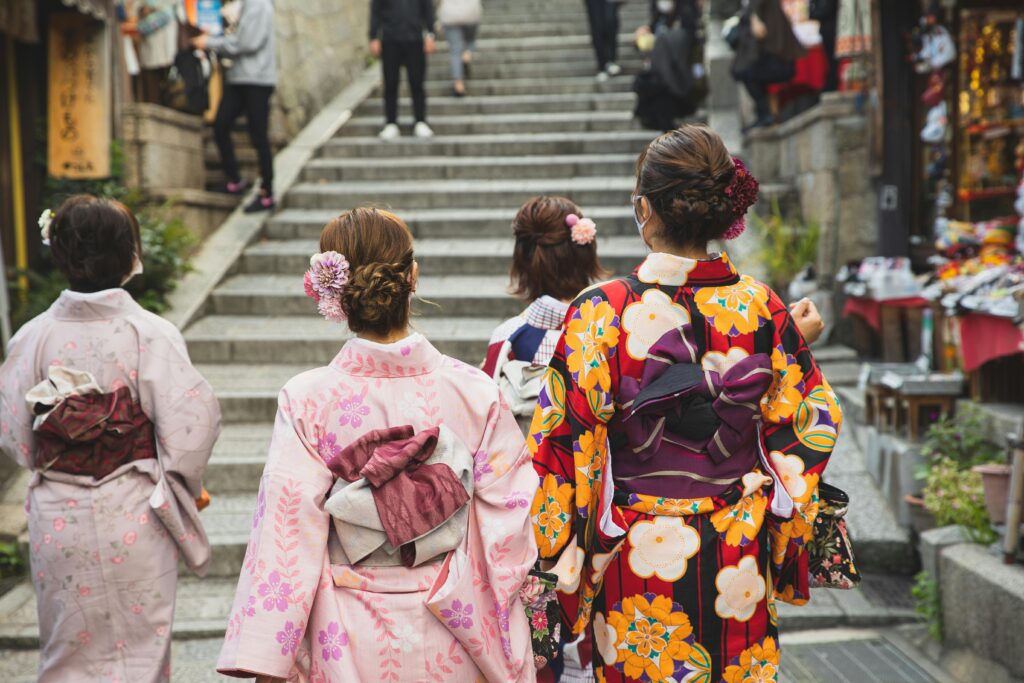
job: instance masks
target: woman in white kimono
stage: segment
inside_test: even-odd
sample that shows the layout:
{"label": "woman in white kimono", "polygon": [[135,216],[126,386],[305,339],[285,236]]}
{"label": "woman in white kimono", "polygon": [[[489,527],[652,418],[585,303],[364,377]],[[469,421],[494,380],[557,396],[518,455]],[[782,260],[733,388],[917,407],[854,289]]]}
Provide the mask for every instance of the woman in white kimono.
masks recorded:
{"label": "woman in white kimono", "polygon": [[22,466],[33,470],[27,497],[32,579],[38,596],[41,683],[129,681],[145,683],[169,681],[171,633],[180,555],[193,571],[202,573],[209,558],[209,546],[198,516],[197,501],[203,494],[201,478],[220,428],[220,410],[211,388],[190,362],[182,337],[171,324],[141,308],[120,286],[141,270],[139,228],[133,215],[120,203],[81,195],[68,200],[51,220],[44,216],[44,237],[52,246],[53,258],[71,285],[47,311],[25,325],[11,341],[0,375],[0,448]]}
{"label": "woman in white kimono", "polygon": [[355,335],[329,365],[294,377],[281,391],[275,428],[257,502],[252,532],[218,665],[220,673],[269,681],[487,681],[498,683],[535,680],[529,625],[519,593],[537,555],[529,524],[528,503],[538,484],[520,431],[494,383],[480,371],[440,353],[426,338],[409,330],[410,303],[418,275],[409,229],[398,217],[382,210],[356,209],[328,223],[306,277],[306,290],[329,321],[346,322]]}

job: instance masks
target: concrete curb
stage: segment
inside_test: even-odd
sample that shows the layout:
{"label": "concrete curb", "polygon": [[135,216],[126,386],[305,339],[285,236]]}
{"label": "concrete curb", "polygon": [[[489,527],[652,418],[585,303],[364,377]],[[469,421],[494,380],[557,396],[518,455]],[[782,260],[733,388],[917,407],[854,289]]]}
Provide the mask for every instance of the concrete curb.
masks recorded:
{"label": "concrete curb", "polygon": [[[212,291],[228,274],[247,246],[257,239],[271,216],[266,213],[246,215],[240,205],[228,218],[205,242],[191,262],[193,269],[179,284],[169,298],[170,308],[163,316],[180,329],[184,329],[200,316]],[[274,162],[276,192],[280,198],[298,181],[304,166],[329,139],[352,118],[354,110],[369,96],[380,81],[380,69],[375,65],[368,68],[321,110],[289,144],[276,155]]]}

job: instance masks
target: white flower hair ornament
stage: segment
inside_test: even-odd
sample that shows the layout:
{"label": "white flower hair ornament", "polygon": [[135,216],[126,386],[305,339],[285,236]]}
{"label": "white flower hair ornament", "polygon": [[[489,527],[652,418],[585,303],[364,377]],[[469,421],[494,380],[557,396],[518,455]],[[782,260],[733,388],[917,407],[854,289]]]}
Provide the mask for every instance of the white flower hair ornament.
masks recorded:
{"label": "white flower hair ornament", "polygon": [[349,283],[350,266],[345,256],[333,251],[312,255],[310,262],[310,269],[304,274],[304,292],[317,303],[319,313],[328,320],[334,322],[345,322],[347,317],[342,304],[342,297],[345,287]]}
{"label": "white flower hair ornament", "polygon": [[52,223],[55,217],[55,213],[50,209],[45,209],[40,216],[38,220],[42,242],[46,246],[50,246],[50,235]]}
{"label": "white flower hair ornament", "polygon": [[590,244],[595,240],[597,228],[594,221],[588,218],[581,218],[575,214],[569,214],[565,220],[566,225],[570,228],[571,239],[576,245],[585,246]]}

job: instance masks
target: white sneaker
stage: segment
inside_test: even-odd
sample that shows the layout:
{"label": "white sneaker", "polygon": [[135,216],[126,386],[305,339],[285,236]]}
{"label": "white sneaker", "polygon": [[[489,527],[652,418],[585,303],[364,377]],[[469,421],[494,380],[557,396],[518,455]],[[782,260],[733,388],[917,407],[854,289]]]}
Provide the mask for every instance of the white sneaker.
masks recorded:
{"label": "white sneaker", "polygon": [[596,75],[595,79],[597,83],[602,84],[607,83],[610,78],[609,74],[605,71],[601,71]]}
{"label": "white sneaker", "polygon": [[426,122],[420,121],[415,124],[414,131],[415,137],[423,139],[434,137],[434,132]]}
{"label": "white sneaker", "polygon": [[378,137],[383,140],[393,140],[401,137],[401,131],[397,124],[391,123],[385,126],[380,132]]}
{"label": "white sneaker", "polygon": [[609,63],[606,68],[606,72],[609,77],[616,77],[622,73],[622,68],[618,64],[614,63]]}

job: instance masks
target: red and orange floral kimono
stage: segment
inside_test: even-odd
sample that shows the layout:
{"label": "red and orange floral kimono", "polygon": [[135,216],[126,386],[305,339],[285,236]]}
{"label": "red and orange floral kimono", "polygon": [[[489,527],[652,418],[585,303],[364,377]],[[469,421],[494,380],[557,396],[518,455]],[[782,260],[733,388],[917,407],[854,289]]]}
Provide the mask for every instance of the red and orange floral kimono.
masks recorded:
{"label": "red and orange floral kimono", "polygon": [[[547,372],[528,441],[542,484],[531,508],[540,557],[554,565],[563,613],[576,635],[592,625],[597,680],[705,683],[777,681],[779,661],[775,599],[802,605],[809,599],[806,545],[818,510],[817,486],[842,424],[838,402],[782,301],[769,288],[737,272],[726,255],[700,262],[655,252],[629,276],[585,290],[568,310],[566,330]],[[747,401],[747,420],[753,420],[749,472],[728,480],[712,480],[682,466],[665,468],[664,452],[654,458],[655,471],[645,472],[625,439],[623,391],[642,377],[650,348],[677,328],[692,336],[693,362],[709,379],[726,377],[732,368],[760,359],[764,390],[762,400]],[[713,495],[674,498],[664,493],[696,489],[714,491]]]}

